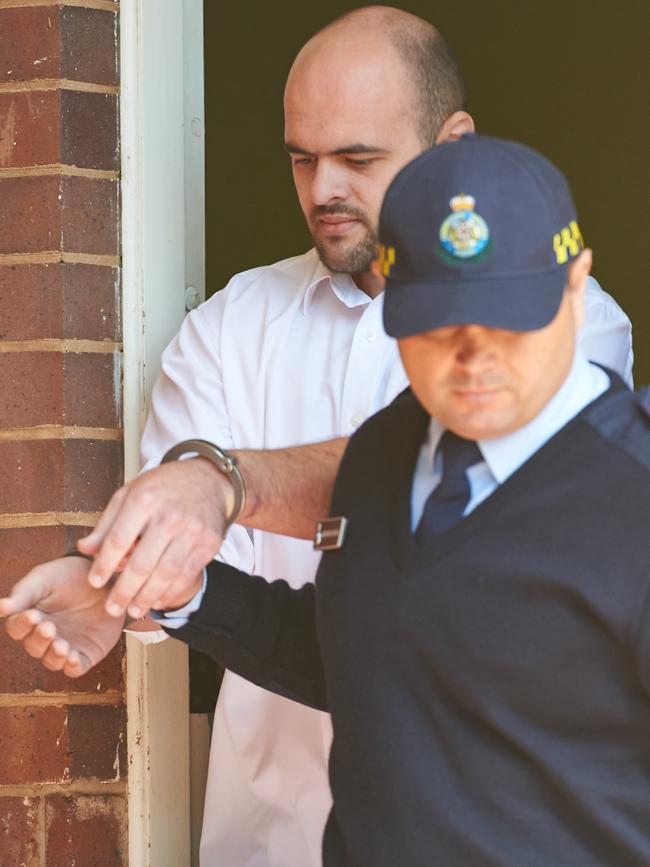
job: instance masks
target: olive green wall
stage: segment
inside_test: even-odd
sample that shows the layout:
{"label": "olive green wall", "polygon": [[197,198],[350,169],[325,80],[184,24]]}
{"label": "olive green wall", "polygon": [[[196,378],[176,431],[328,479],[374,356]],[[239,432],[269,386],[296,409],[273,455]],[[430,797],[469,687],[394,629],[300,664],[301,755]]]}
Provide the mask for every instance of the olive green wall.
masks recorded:
{"label": "olive green wall", "polygon": [[[553,159],[568,175],[576,197],[584,236],[595,252],[594,274],[627,311],[635,325],[636,382],[650,381],[650,302],[648,298],[647,258],[650,251],[650,192],[648,152],[650,0],[482,0],[442,0],[435,2],[402,2],[402,7],[434,22],[454,45],[466,77],[470,107],[480,131],[524,141]],[[205,0],[207,191],[207,267],[209,292],[222,287],[233,272],[302,252],[310,244],[293,191],[288,158],[283,150],[282,93],[285,76],[297,50],[314,31],[340,14],[363,4],[333,0],[325,5],[269,0],[240,3]]]}

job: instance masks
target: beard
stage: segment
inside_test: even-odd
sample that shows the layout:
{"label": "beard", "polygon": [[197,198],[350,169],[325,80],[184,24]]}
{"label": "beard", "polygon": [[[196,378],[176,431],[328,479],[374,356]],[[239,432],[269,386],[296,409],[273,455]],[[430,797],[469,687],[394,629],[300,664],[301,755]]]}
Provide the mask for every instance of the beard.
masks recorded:
{"label": "beard", "polygon": [[[362,211],[342,205],[333,205],[329,206],[318,206],[312,211],[310,225],[311,236],[320,259],[327,269],[334,273],[347,273],[351,274],[367,272],[377,256],[378,239],[376,230],[371,226],[368,216]],[[342,237],[331,236],[326,239],[320,238],[311,227],[315,225],[317,218],[326,215],[345,215],[360,222],[364,229],[364,235],[357,243],[351,244]]]}

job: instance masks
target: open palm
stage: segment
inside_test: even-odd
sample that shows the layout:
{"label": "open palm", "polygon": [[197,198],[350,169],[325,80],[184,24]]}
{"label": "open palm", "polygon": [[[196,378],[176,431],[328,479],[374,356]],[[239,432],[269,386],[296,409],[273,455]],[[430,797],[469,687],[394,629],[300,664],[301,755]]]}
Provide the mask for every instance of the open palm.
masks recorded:
{"label": "open palm", "polygon": [[105,657],[119,640],[124,623],[123,617],[113,617],[105,611],[108,588],[95,589],[88,584],[89,561],[75,557],[67,557],[38,566],[17,583],[8,597],[0,600],[0,616],[6,617],[6,629],[11,637],[21,642],[29,655],[40,659],[49,670],[61,670],[70,677],[81,676]]}

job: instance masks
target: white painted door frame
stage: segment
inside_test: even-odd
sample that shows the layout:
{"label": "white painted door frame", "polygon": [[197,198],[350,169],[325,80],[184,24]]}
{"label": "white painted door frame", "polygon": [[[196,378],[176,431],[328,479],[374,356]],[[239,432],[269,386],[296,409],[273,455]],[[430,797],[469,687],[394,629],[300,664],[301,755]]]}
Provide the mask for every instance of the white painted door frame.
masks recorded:
{"label": "white painted door frame", "polygon": [[[191,307],[204,297],[204,197],[202,0],[123,0],[120,11],[121,87],[122,211],[125,469],[127,479],[139,471],[138,448],[151,387],[159,369],[161,352],[181,324],[187,302]],[[126,654],[129,767],[129,867],[190,867],[189,713],[187,648],[172,640],[147,647],[128,637]]]}

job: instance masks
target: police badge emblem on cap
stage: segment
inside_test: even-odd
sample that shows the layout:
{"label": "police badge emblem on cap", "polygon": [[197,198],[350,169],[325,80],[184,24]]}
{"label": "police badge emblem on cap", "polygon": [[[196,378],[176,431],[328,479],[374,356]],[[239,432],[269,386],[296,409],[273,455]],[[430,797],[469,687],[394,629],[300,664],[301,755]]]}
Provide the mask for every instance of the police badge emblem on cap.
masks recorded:
{"label": "police badge emblem on cap", "polygon": [[476,201],[472,196],[461,193],[450,200],[450,205],[452,212],[443,222],[439,231],[439,239],[445,259],[465,261],[469,259],[484,258],[490,247],[490,232],[486,222],[475,210]]}

